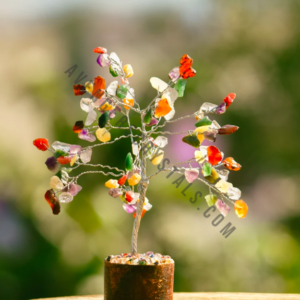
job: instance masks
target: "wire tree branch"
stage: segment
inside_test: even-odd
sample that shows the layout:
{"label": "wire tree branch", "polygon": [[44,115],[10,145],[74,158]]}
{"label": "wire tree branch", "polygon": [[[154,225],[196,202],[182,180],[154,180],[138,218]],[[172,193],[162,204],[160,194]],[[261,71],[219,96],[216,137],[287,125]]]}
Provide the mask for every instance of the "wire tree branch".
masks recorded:
{"label": "wire tree branch", "polygon": [[129,135],[124,135],[114,139],[113,141],[104,142],[100,144],[94,144],[96,145],[89,146],[83,149],[92,148],[93,148],[102,146],[115,143],[117,141],[124,138],[139,137],[141,136],[137,135],[127,134]]}

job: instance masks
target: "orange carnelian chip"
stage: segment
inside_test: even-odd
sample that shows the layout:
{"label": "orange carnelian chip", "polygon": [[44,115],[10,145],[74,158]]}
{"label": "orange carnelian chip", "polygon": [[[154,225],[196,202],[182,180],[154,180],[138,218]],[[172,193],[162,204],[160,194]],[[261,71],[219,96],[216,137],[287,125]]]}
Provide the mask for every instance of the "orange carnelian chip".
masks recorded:
{"label": "orange carnelian chip", "polygon": [[95,77],[94,82],[94,91],[96,87],[96,90],[100,89],[104,90],[106,86],[105,79],[100,76],[96,76],[98,77]]}
{"label": "orange carnelian chip", "polygon": [[100,99],[104,94],[104,90],[106,85],[105,80],[105,79],[100,76],[96,76],[98,77],[95,77],[94,82],[92,95],[97,98]]}
{"label": "orange carnelian chip", "polygon": [[[143,209],[141,216],[142,219],[147,210]],[[136,218],[136,211],[133,215],[134,218]]]}
{"label": "orange carnelian chip", "polygon": [[222,163],[223,163],[224,167],[225,167],[230,170],[234,171],[238,171],[240,170],[242,166],[238,163],[231,157],[227,157],[229,158],[224,159]]}
{"label": "orange carnelian chip", "polygon": [[70,163],[72,159],[72,157],[65,156],[61,156],[57,158],[57,160],[60,164],[64,165]]}
{"label": "orange carnelian chip", "polygon": [[124,98],[123,101],[123,103],[130,105],[128,106],[126,105],[123,107],[128,110],[131,108],[129,106],[133,107],[132,106],[134,105],[134,99],[130,99]]}
{"label": "orange carnelian chip", "polygon": [[232,104],[236,96],[236,94],[234,93],[229,93],[223,100],[224,103],[225,101],[226,105],[226,109]]}
{"label": "orange carnelian chip", "polygon": [[[118,181],[118,184],[122,186],[123,185],[124,185],[127,179],[127,175],[122,176]],[[132,197],[131,201],[133,199]]]}
{"label": "orange carnelian chip", "polygon": [[76,133],[80,133],[82,130],[83,129],[78,126],[75,126],[74,124],[73,128],[73,132]]}
{"label": "orange carnelian chip", "polygon": [[165,98],[166,99],[161,99],[157,104],[157,105],[155,109],[155,117],[157,118],[162,117],[168,114],[172,109],[169,104],[168,100]]}
{"label": "orange carnelian chip", "polygon": [[244,201],[240,199],[240,200],[235,201],[234,206],[235,211],[238,217],[241,218],[245,218],[247,214],[248,210],[248,206],[247,205]]}
{"label": "orange carnelian chip", "polygon": [[94,49],[93,48],[93,52],[101,54],[107,53],[107,49],[102,47],[98,47]]}
{"label": "orange carnelian chip", "polygon": [[83,95],[85,92],[86,91],[84,86],[80,84],[76,84],[78,85],[74,85],[73,88],[74,93],[76,96]]}
{"label": "orange carnelian chip", "polygon": [[181,57],[180,62],[181,65],[186,64],[190,64],[190,67],[193,63],[193,60],[189,55],[185,54]]}
{"label": "orange carnelian chip", "polygon": [[134,192],[131,191],[127,191],[125,194],[125,198],[127,202],[131,202],[134,198]]}
{"label": "orange carnelian chip", "polygon": [[217,147],[213,146],[209,146],[208,145],[207,150],[208,159],[211,164],[211,165],[215,165],[219,163],[222,159],[222,154]]}
{"label": "orange carnelian chip", "polygon": [[43,138],[37,138],[39,139],[35,139],[33,142],[33,146],[34,144],[38,149],[42,151],[46,151],[49,147],[49,144],[47,139]]}
{"label": "orange carnelian chip", "polygon": [[194,68],[189,68],[189,69],[180,74],[183,79],[187,79],[195,76],[196,74],[196,70],[192,69]]}
{"label": "orange carnelian chip", "polygon": [[193,60],[191,57],[186,54],[184,54],[180,60],[181,67],[180,65],[179,69],[179,73],[180,75],[183,79],[187,79],[195,76],[196,75],[196,71],[192,68]]}
{"label": "orange carnelian chip", "polygon": [[99,89],[94,92],[93,90],[92,94],[95,98],[100,99],[101,99],[104,94],[104,90],[101,90]]}

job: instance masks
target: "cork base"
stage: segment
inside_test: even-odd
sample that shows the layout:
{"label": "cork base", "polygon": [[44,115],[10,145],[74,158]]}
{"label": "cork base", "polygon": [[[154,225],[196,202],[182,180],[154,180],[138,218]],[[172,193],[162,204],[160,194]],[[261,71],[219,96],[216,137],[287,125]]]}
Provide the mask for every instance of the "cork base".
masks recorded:
{"label": "cork base", "polygon": [[105,260],[104,294],[104,300],[173,300],[174,265],[173,263],[168,264],[150,265],[131,265],[111,263]]}

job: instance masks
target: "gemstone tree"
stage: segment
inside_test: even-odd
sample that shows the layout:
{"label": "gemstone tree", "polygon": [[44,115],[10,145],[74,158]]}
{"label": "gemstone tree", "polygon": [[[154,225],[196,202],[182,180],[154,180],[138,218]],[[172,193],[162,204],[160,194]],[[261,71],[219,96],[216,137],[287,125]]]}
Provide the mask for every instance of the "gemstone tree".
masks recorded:
{"label": "gemstone tree", "polygon": [[[215,205],[225,217],[231,209],[225,202],[232,202],[236,213],[239,218],[245,218],[248,208],[245,202],[240,199],[241,191],[228,182],[229,171],[239,171],[242,167],[231,156],[224,159],[224,155],[216,146],[200,146],[204,140],[215,142],[218,135],[229,135],[238,130],[238,126],[228,125],[220,126],[215,120],[211,120],[208,115],[225,113],[234,100],[236,95],[232,93],[228,94],[220,104],[203,103],[199,110],[190,115],[174,119],[176,98],[183,97],[188,78],[195,77],[196,72],[192,67],[193,59],[185,54],[180,60],[180,66],[173,68],[168,75],[170,79],[167,83],[155,77],[150,79],[151,86],[158,92],[156,96],[143,110],[135,99],[134,89],[129,85],[129,79],[134,73],[132,66],[128,64],[124,66],[115,52],[108,54],[106,48],[98,47],[93,50],[98,54],[97,62],[100,67],[108,67],[110,74],[114,77],[120,77],[121,84],[117,81],[113,81],[107,86],[104,78],[97,76],[93,82],[86,82],[85,85],[78,84],[73,87],[75,96],[89,95],[82,98],[80,102],[80,108],[88,114],[85,121],[75,121],[72,131],[77,134],[80,139],[94,143],[97,138],[100,142],[84,148],[78,145],[72,145],[57,141],[50,146],[47,139],[41,138],[34,140],[33,144],[41,151],[50,151],[52,155],[46,161],[46,166],[53,174],[50,181],[50,189],[46,191],[45,198],[52,210],[53,214],[58,214],[60,210],[60,203],[70,203],[81,189],[77,182],[82,175],[94,173],[98,173],[111,177],[105,183],[110,196],[122,200],[124,210],[135,218],[133,228],[131,246],[131,255],[137,255],[137,240],[141,219],[152,206],[147,198],[146,193],[150,179],[162,172],[174,172],[185,175],[187,182],[201,181],[209,187],[209,193],[205,198],[209,206]],[[147,160],[158,166],[162,162],[164,155],[163,148],[168,144],[168,140],[164,135],[170,134],[185,134],[182,141],[197,149],[194,156],[186,162],[177,162],[165,168],[161,167],[156,173],[149,176],[146,172]],[[108,165],[96,164],[90,164],[93,148],[113,143],[124,138],[129,138],[132,146],[132,153],[124,153],[124,168],[112,167]],[[187,118],[196,118],[195,129],[180,132],[158,131],[166,125],[186,119]],[[80,166],[96,167],[96,170],[83,172],[75,176],[69,174]],[[139,114],[141,119],[140,126],[131,125],[130,118],[130,112]],[[121,120],[116,123],[111,121],[118,113],[128,125],[124,127],[116,126]],[[123,130],[128,133],[111,140],[111,133],[116,129]],[[200,163],[197,168],[190,166],[193,161]],[[180,164],[190,167],[176,167]]]}

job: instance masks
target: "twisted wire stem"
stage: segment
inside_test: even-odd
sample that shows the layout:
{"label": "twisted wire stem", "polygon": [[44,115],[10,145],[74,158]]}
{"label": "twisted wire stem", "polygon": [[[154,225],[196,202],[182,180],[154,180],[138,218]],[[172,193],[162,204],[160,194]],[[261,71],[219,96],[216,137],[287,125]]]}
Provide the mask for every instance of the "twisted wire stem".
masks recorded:
{"label": "twisted wire stem", "polygon": [[117,174],[110,172],[106,172],[99,170],[97,171],[89,171],[83,172],[78,175],[74,177],[70,177],[70,178],[75,179],[76,183],[77,181],[82,175],[89,174],[102,174],[106,176],[110,176],[109,175],[116,177],[119,177],[123,175],[124,174]]}
{"label": "twisted wire stem", "polygon": [[140,135],[136,135],[128,134],[129,135],[124,135],[114,139],[113,141],[106,142],[100,143],[102,144],[97,144],[90,146],[89,146],[85,148],[84,149],[97,147],[105,145],[112,144],[117,141],[124,138],[139,137],[140,139]]}
{"label": "twisted wire stem", "polygon": [[98,164],[81,163],[76,162],[76,164],[79,166],[77,167],[82,166],[87,166],[96,167],[107,168],[111,170],[115,170],[123,174],[123,175],[125,174],[124,170],[122,170],[116,167],[112,167],[108,165]]}
{"label": "twisted wire stem", "polygon": [[[141,166],[141,180],[139,184],[138,185],[138,191],[140,195],[139,200],[139,201],[136,213],[136,217],[134,221],[132,234],[131,245],[131,254],[136,256],[137,252],[137,246],[138,232],[140,227],[141,217],[145,200],[148,183],[146,172],[146,155],[142,149]],[[143,134],[143,141],[147,140],[147,135]],[[144,130],[144,125],[142,122],[142,124]]]}

